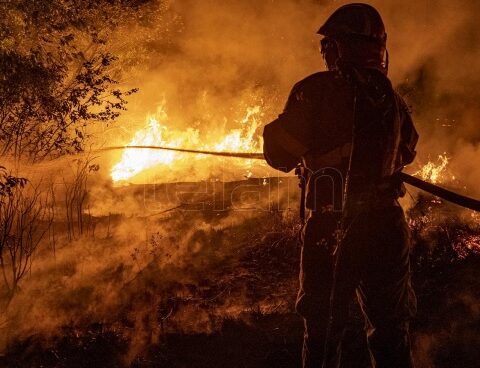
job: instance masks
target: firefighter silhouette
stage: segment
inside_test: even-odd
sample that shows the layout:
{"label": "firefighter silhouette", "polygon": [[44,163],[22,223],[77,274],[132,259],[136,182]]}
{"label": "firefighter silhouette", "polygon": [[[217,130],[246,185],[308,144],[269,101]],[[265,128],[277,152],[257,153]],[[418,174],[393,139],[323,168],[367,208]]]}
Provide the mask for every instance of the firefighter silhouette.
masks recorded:
{"label": "firefighter silhouette", "polygon": [[395,177],[404,167],[413,161],[418,137],[405,102],[393,89],[387,74],[388,68],[387,35],[381,17],[374,7],[364,4],[350,4],[341,7],[332,14],[318,32],[322,36],[321,51],[328,71],[316,73],[300,81],[293,87],[283,113],[264,128],[264,154],[267,161],[274,168],[288,172],[301,163],[308,174],[305,203],[309,216],[301,232],[302,243],[300,285],[296,307],[299,314],[303,316],[305,327],[303,351],[303,367],[339,367],[342,337],[348,315],[348,306],[355,293],[365,317],[365,326],[372,366],[385,368],[412,367],[409,333],[409,322],[415,312],[416,302],[411,283],[409,258],[410,238],[403,211],[397,200],[404,194],[403,184]]}

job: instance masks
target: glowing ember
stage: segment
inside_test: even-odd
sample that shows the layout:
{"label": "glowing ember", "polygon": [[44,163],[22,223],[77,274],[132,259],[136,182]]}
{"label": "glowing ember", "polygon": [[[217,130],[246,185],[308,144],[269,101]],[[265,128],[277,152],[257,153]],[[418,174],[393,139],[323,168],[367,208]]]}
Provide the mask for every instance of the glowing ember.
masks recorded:
{"label": "glowing ember", "polygon": [[[169,130],[162,122],[167,120],[167,116],[164,110],[161,111],[162,124],[155,118],[151,117],[147,126],[135,133],[132,140],[126,146],[147,145],[170,147],[178,147],[191,149],[240,152],[257,152],[261,146],[261,138],[255,135],[260,123],[259,119],[262,115],[260,106],[248,107],[245,116],[238,120],[240,128],[220,132],[212,133],[207,137],[200,138],[200,131],[193,129],[182,131]],[[113,166],[111,173],[112,180],[116,182],[129,179],[139,174],[145,170],[160,165],[170,165],[184,159],[193,157],[178,152],[160,151],[141,149],[130,149],[124,151],[120,162]],[[204,159],[205,155],[195,155],[193,159]]]}
{"label": "glowing ember", "polygon": [[480,235],[474,234],[461,234],[458,238],[453,241],[452,246],[455,251],[460,259],[465,259],[471,254],[480,254]]}
{"label": "glowing ember", "polygon": [[[413,175],[420,176],[423,180],[428,181],[435,184],[444,181],[446,178],[446,168],[449,162],[449,158],[447,156],[445,152],[443,155],[438,155],[438,162],[436,163],[430,161],[426,164],[418,171]],[[455,180],[454,175],[450,179]]]}

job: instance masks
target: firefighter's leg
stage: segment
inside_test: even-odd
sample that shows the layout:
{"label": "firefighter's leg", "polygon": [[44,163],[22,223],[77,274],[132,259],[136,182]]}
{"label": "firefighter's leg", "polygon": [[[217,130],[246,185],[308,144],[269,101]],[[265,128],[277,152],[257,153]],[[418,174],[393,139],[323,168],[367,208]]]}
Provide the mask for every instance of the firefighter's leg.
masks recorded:
{"label": "firefighter's leg", "polygon": [[[336,252],[336,256],[334,274],[334,279],[332,285],[331,302],[330,319],[326,346],[324,368],[335,368],[340,367],[341,353],[342,343],[345,327],[348,320],[349,310],[349,306],[359,282],[360,268],[361,260],[358,256],[359,251],[361,251],[363,226],[352,226],[346,233]],[[361,219],[356,219],[352,225],[357,225]]]}
{"label": "firefighter's leg", "polygon": [[335,242],[335,232],[337,225],[337,214],[314,214],[307,222],[301,234],[302,244],[300,279],[300,287],[296,307],[297,311],[304,319],[305,329],[303,351],[303,368],[321,367],[325,342],[325,338],[329,309],[329,302],[333,263],[332,249]]}
{"label": "firefighter's leg", "polygon": [[414,315],[416,306],[415,299],[410,279],[409,251],[410,245],[408,228],[401,207],[392,207],[377,214],[370,225],[372,242],[366,264],[368,265],[362,277],[362,281],[358,290],[359,301],[366,318],[366,329],[370,353],[373,367],[382,368],[408,368],[413,367],[410,348],[410,342],[408,329],[410,319]]}

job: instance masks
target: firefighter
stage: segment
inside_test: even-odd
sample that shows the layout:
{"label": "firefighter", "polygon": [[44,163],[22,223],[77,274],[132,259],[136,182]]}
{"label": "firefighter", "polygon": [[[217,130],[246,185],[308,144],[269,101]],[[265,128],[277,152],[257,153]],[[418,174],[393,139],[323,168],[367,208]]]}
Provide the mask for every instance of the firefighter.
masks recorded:
{"label": "firefighter", "polygon": [[301,232],[302,247],[301,256],[300,285],[296,306],[297,311],[304,319],[303,367],[338,367],[340,363],[341,341],[348,315],[348,305],[356,293],[365,318],[365,327],[372,366],[381,368],[412,367],[409,333],[409,322],[415,313],[416,305],[410,277],[409,250],[410,244],[409,231],[402,209],[397,201],[404,193],[403,184],[395,177],[404,167],[413,161],[418,137],[405,102],[393,89],[387,74],[388,68],[387,37],[382,19],[376,9],[366,4],[355,3],[340,7],[327,20],[318,32],[321,36],[321,53],[328,70],[308,76],[293,87],[284,110],[276,120],[264,127],[264,155],[270,166],[287,173],[301,163],[308,174],[305,203],[309,216]]}

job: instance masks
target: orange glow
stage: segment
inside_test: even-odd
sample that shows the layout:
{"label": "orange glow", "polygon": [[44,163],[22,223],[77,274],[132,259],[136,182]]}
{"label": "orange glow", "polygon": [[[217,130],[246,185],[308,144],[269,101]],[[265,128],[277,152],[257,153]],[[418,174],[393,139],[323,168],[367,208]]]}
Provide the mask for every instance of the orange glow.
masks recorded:
{"label": "orange glow", "polygon": [[430,161],[427,162],[421,169],[414,173],[415,176],[418,176],[424,180],[430,182],[434,184],[440,183],[451,180],[455,180],[455,177],[453,175],[449,175],[446,169],[449,162],[449,158],[447,156],[445,152],[443,155],[439,155],[438,158],[437,163]]}
{"label": "orange glow", "polygon": [[[168,118],[164,110],[161,111],[160,118],[149,117],[147,126],[137,131],[127,146],[148,145],[205,150],[241,152],[256,152],[262,147],[261,137],[256,135],[262,113],[260,106],[248,107],[244,116],[237,121],[238,128],[220,132],[204,137],[199,130],[190,128],[184,131],[170,129],[163,122]],[[205,159],[205,155],[195,155],[166,151],[159,151],[140,149],[123,150],[121,161],[114,165],[111,170],[111,177],[114,182],[120,182],[132,178],[147,169],[180,163],[181,160],[192,160]]]}

